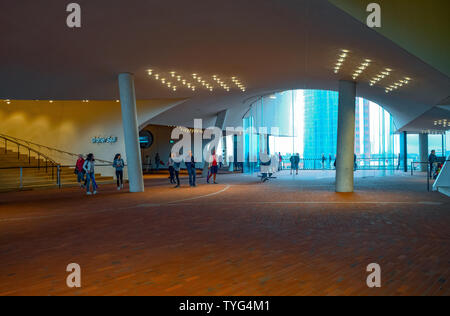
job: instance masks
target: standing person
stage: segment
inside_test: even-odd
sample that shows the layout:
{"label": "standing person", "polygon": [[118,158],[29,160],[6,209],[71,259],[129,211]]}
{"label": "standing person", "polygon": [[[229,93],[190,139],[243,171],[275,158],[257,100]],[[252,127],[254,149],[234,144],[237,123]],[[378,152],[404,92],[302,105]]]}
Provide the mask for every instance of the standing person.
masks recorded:
{"label": "standing person", "polygon": [[159,171],[159,167],[161,163],[161,159],[160,158],[159,153],[156,153],[155,159],[156,171]]}
{"label": "standing person", "polygon": [[216,179],[218,171],[218,159],[216,155],[215,151],[213,151],[212,156],[212,160],[210,168],[210,173],[207,178],[207,183],[210,183],[210,178],[213,177],[214,184],[217,184]]}
{"label": "standing person", "polygon": [[117,185],[117,190],[120,190],[124,188],[123,181],[123,170],[125,166],[125,164],[122,158],[121,159],[121,154],[116,154],[115,159],[114,157],[113,167],[114,167],[116,171]]}
{"label": "standing person", "polygon": [[436,155],[436,151],[434,150],[432,150],[430,155],[429,156],[428,161],[430,165],[430,180],[433,176],[433,173],[435,164],[438,160]]}
{"label": "standing person", "polygon": [[175,176],[174,161],[172,157],[175,154],[170,154],[168,160],[168,165],[170,177],[170,182],[171,184],[175,184]]}
{"label": "standing person", "polygon": [[291,169],[290,173],[292,176],[294,169],[295,171],[295,156],[293,153],[291,157],[290,156]]}
{"label": "standing person", "polygon": [[356,171],[358,167],[357,162],[357,156],[358,155],[354,154],[354,171]]}
{"label": "standing person", "polygon": [[181,167],[181,160],[179,159],[175,159],[177,155],[173,154],[174,162],[174,171],[176,179],[177,186],[176,184],[175,188],[179,188],[180,186],[180,180],[179,175]]}
{"label": "standing person", "polygon": [[219,166],[220,170],[223,166],[224,160],[222,155],[221,154],[218,158]]}
{"label": "standing person", "polygon": [[281,152],[279,152],[279,156],[278,159],[279,157],[279,162],[278,171],[282,171],[283,167],[283,158],[281,154]]}
{"label": "standing person", "polygon": [[84,156],[80,154],[78,159],[76,163],[75,172],[77,176],[77,181],[80,185],[80,188],[85,188],[85,172],[83,168],[85,161]]}
{"label": "standing person", "polygon": [[145,159],[145,165],[146,173],[149,173],[150,170],[151,172],[152,166],[151,158],[148,154]]}
{"label": "standing person", "polygon": [[187,169],[189,177],[189,183],[191,187],[196,187],[196,164],[195,159],[191,151],[189,151],[188,155],[186,158],[185,162]]}
{"label": "standing person", "polygon": [[397,170],[400,170],[401,164],[401,155],[399,152],[398,159],[398,163]]}
{"label": "standing person", "polygon": [[300,157],[299,153],[296,153],[295,157],[294,158],[294,168],[296,172],[296,175],[300,174],[299,173],[299,169]]}
{"label": "standing person", "polygon": [[[86,185],[87,195],[97,194],[97,189],[95,179],[95,158],[94,156],[91,152],[87,157],[85,162],[83,166],[83,170],[86,172]],[[92,190],[93,192],[91,194],[90,188],[90,184],[92,181]]]}
{"label": "standing person", "polygon": [[322,154],[322,169],[325,169],[325,163],[326,161],[325,154]]}
{"label": "standing person", "polygon": [[329,154],[329,168],[331,171],[332,167],[332,161],[333,159],[331,154]]}

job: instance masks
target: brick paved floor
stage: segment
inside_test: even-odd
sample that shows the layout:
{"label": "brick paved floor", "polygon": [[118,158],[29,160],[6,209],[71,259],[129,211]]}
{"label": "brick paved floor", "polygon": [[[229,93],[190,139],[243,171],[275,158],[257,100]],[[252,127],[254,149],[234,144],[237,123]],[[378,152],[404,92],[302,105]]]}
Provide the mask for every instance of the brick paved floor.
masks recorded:
{"label": "brick paved floor", "polygon": [[[220,176],[218,185],[201,185],[194,189],[185,187],[177,190],[166,184],[165,179],[146,177],[147,192],[140,194],[118,193],[113,186],[103,187],[98,196],[88,197],[76,189],[48,190],[0,194],[0,295],[323,295],[449,295],[450,261],[450,199],[438,193],[427,193],[423,176],[389,175],[382,177],[373,172],[358,173],[357,190],[354,194],[337,194],[333,192],[333,172],[304,172],[297,178],[284,173],[270,183],[260,184],[255,176],[239,175]],[[374,262],[382,266],[382,289],[369,289],[366,285],[366,266]],[[66,288],[66,266],[73,262],[80,264],[82,271],[82,289]]]}

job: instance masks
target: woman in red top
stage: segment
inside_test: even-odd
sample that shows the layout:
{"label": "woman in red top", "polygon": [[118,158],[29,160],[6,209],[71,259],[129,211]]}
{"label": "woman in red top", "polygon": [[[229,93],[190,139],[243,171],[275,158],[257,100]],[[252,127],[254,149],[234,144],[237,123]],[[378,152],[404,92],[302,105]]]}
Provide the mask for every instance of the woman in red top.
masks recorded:
{"label": "woman in red top", "polygon": [[83,166],[85,162],[83,155],[79,155],[79,159],[77,160],[75,169],[75,173],[77,176],[77,180],[80,185],[81,189],[85,187],[85,181],[84,176],[85,172],[84,171]]}
{"label": "woman in red top", "polygon": [[212,157],[212,161],[210,169],[210,172],[207,178],[207,183],[211,183],[209,181],[212,175],[214,182],[214,184],[218,184],[216,183],[216,179],[218,171],[218,160],[215,151],[213,151]]}

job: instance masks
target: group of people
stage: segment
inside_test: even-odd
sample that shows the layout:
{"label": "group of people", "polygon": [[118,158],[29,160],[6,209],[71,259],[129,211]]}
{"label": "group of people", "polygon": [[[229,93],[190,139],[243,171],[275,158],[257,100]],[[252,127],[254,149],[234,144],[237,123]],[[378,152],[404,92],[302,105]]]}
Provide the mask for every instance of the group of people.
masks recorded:
{"label": "group of people", "polygon": [[[77,181],[82,189],[86,189],[87,195],[96,195],[98,191],[98,186],[96,182],[95,175],[95,159],[94,154],[90,153],[85,157],[80,154],[76,163],[75,172],[77,176]],[[124,161],[121,157],[121,154],[116,154],[112,165],[115,170],[115,173],[117,181],[117,190],[120,190],[124,188],[123,179],[123,171],[125,167]]]}
{"label": "group of people", "polygon": [[[170,184],[176,184],[175,188],[180,188],[181,184],[179,174],[180,174],[182,159],[176,159],[177,157],[175,153],[172,153],[169,157],[168,163]],[[184,159],[184,160],[189,177],[189,185],[192,187],[196,187],[197,171],[195,157],[190,150],[188,154]],[[212,177],[213,179],[213,183],[217,184],[216,180],[219,168],[222,163],[219,158],[214,151],[212,155],[212,160],[210,164],[208,169],[207,182],[209,184]]]}
{"label": "group of people", "polygon": [[[95,177],[95,159],[94,154],[90,153],[85,157],[80,154],[76,163],[75,172],[77,176],[77,181],[82,189],[86,189],[87,195],[96,195],[98,192],[98,186]],[[170,184],[176,184],[175,188],[179,188],[181,185],[180,181],[181,159],[176,159],[176,154],[172,153],[169,157],[168,162]],[[120,154],[116,154],[112,166],[114,168],[117,181],[117,190],[121,190],[125,187],[123,182],[125,163]],[[196,170],[197,165],[192,152],[189,152],[187,156],[183,159],[185,163],[189,176],[189,183],[191,187],[196,187],[197,169]],[[213,183],[216,184],[217,176],[220,166],[223,165],[223,160],[213,152],[211,162],[208,169],[207,182],[208,184],[213,178]],[[156,164],[157,168],[163,164],[158,153],[156,156]]]}

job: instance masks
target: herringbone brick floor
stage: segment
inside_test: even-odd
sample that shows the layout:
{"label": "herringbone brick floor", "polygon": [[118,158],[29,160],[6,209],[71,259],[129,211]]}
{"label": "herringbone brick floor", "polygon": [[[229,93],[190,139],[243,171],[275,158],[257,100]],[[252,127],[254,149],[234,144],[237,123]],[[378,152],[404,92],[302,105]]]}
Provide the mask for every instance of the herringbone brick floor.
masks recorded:
{"label": "herringbone brick floor", "polygon": [[[450,261],[450,199],[437,193],[427,193],[423,177],[399,175],[378,177],[358,173],[356,194],[337,194],[333,192],[333,178],[330,172],[305,172],[295,178],[285,173],[268,183],[260,184],[255,176],[231,175],[219,177],[220,185],[201,185],[194,189],[186,187],[176,190],[166,184],[165,179],[146,179],[147,191],[140,194],[117,192],[113,186],[103,187],[98,196],[88,197],[76,189],[50,190],[0,194],[0,295],[449,295]],[[66,266],[74,261],[82,268],[82,289],[69,289],[66,285]],[[371,263],[379,263],[382,269],[382,288],[370,290],[366,285],[366,266]]]}

